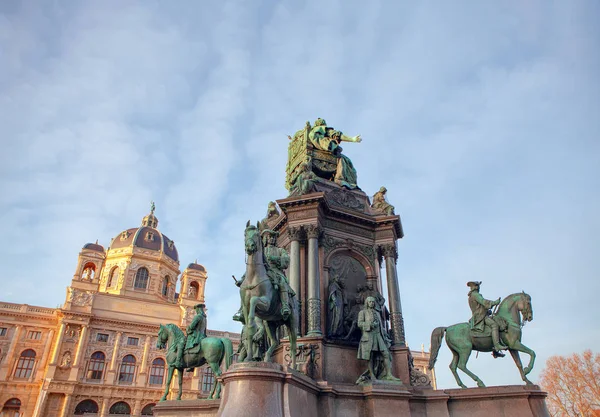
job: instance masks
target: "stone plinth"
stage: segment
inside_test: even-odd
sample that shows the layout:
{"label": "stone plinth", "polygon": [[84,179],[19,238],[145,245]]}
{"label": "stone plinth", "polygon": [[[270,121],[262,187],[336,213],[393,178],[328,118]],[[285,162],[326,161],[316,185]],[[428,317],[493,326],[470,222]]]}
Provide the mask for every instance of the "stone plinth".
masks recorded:
{"label": "stone plinth", "polygon": [[182,416],[191,417],[216,417],[220,406],[220,400],[205,400],[199,399],[197,400],[186,400],[178,401],[174,400],[159,402],[153,409],[154,416],[163,417],[178,417]]}
{"label": "stone plinth", "polygon": [[169,401],[160,403],[155,407],[154,414],[159,417],[208,416],[229,417],[233,416],[264,417],[393,417],[401,416],[414,417],[550,417],[545,402],[546,393],[535,386],[503,386],[483,388],[437,390],[419,390],[400,385],[388,385],[384,383],[362,386],[351,384],[318,382],[300,373],[276,364],[258,363],[235,364],[222,375],[224,389],[220,407],[218,400]]}

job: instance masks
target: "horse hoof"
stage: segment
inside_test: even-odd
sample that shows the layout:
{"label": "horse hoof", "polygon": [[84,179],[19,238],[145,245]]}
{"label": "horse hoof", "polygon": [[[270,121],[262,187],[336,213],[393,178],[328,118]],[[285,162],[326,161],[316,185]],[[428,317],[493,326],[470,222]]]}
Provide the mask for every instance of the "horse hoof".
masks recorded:
{"label": "horse hoof", "polygon": [[486,387],[486,386],[483,382],[479,381],[478,383],[477,381],[477,386],[480,387]]}
{"label": "horse hoof", "polygon": [[523,371],[525,375],[529,374],[530,373],[532,369],[529,367],[525,367]]}
{"label": "horse hoof", "polygon": [[462,389],[467,389],[467,386],[463,384],[461,384],[460,387]]}
{"label": "horse hoof", "polygon": [[159,401],[160,402],[166,401],[166,397],[162,397]]}

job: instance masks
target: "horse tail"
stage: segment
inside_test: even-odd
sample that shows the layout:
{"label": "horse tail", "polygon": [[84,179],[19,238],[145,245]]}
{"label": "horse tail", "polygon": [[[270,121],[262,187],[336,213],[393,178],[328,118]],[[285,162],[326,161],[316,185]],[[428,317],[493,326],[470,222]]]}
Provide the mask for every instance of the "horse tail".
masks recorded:
{"label": "horse tail", "polygon": [[226,370],[231,366],[233,358],[233,348],[231,340],[228,338],[221,338],[221,340],[224,346],[225,367],[225,371]]}
{"label": "horse tail", "polygon": [[431,347],[430,358],[429,362],[428,369],[433,369],[436,361],[444,334],[447,328],[445,327],[438,327],[433,330],[431,337]]}

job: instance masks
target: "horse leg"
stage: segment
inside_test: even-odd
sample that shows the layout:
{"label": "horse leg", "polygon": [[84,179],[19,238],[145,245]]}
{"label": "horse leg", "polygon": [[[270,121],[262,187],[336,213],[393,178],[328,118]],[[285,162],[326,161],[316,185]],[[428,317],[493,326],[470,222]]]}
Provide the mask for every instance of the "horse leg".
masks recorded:
{"label": "horse leg", "polygon": [[292,360],[292,369],[296,369],[296,364],[297,342],[297,336],[296,332],[297,326],[296,320],[297,322],[296,314],[293,308],[287,326],[288,332],[289,334],[290,352]]}
{"label": "horse leg", "polygon": [[169,366],[167,380],[165,389],[164,394],[161,398],[160,401],[165,401],[169,392],[170,385],[172,380],[174,369],[174,367],[173,366]]}
{"label": "horse leg", "polygon": [[[246,302],[244,302],[242,308],[243,306],[243,313],[245,320],[245,328],[246,350],[246,357],[241,361],[252,361],[254,353],[253,352],[253,347],[252,340],[256,331],[256,325],[253,318],[250,318],[250,310]],[[251,314],[254,315],[254,313]]]}
{"label": "horse leg", "polygon": [[461,370],[469,376],[476,382],[478,387],[485,387],[485,384],[481,381],[482,380],[478,377],[467,368],[466,365],[471,353],[471,349],[467,352],[459,352],[458,367]]}
{"label": "horse leg", "polygon": [[277,338],[277,333],[276,335],[277,328],[275,322],[265,322],[265,329],[269,342],[269,348],[265,353],[264,362],[270,362],[272,353],[279,344],[279,340]]}
{"label": "horse leg", "polygon": [[178,376],[178,381],[179,389],[178,393],[177,400],[181,400],[182,393],[183,375],[185,368],[177,368]]}
{"label": "horse leg", "polygon": [[[208,399],[220,398],[221,388],[221,384],[218,380],[218,377],[220,377],[222,373],[220,369],[219,364],[216,362],[209,362],[209,366],[210,366],[215,376],[215,382],[212,387]],[[215,390],[216,392],[216,397],[215,394]]]}
{"label": "horse leg", "polygon": [[527,379],[525,372],[524,374],[522,363],[520,358],[519,353],[517,350],[509,349],[509,351],[521,375],[522,380],[528,385],[534,385],[531,381]]}
{"label": "horse leg", "polygon": [[534,351],[521,343],[520,340],[517,340],[512,344],[511,349],[528,354],[530,358],[528,365],[523,369],[523,373],[526,375],[530,373],[532,371],[535,361],[536,355]]}
{"label": "horse leg", "polygon": [[452,355],[453,353],[453,358],[449,367],[451,371],[454,376],[457,383],[461,388],[467,388],[467,387],[461,380],[457,371],[457,368],[459,357],[458,353],[451,349]]}

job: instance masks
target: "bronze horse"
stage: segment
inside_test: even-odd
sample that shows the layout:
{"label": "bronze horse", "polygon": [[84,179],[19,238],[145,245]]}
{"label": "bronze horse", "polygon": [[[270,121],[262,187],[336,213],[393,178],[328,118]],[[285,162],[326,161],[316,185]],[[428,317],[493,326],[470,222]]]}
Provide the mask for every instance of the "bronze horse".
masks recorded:
{"label": "bronze horse", "polygon": [[245,249],[247,256],[245,278],[240,287],[240,294],[244,319],[246,326],[246,346],[248,350],[246,361],[252,361],[255,356],[253,351],[256,347],[252,340],[257,328],[255,321],[256,316],[265,321],[265,329],[269,342],[269,347],[264,356],[265,363],[271,361],[273,352],[279,344],[277,329],[282,325],[286,326],[289,337],[293,369],[296,364],[296,311],[293,298],[290,298],[290,315],[285,320],[281,313],[281,303],[279,292],[275,290],[273,284],[267,275],[263,251],[263,244],[260,236],[259,225],[255,226],[248,221],[245,231]]}
{"label": "bronze horse", "polygon": [[[524,292],[509,295],[500,303],[497,314],[493,317],[499,324],[501,330],[500,337],[504,344],[508,346],[509,351],[521,375],[522,379],[528,385],[533,384],[526,376],[533,368],[535,360],[535,352],[521,343],[522,329],[524,323],[533,319],[533,313],[530,296]],[[432,369],[436,361],[441,343],[445,332],[446,342],[453,355],[453,359],[450,368],[460,388],[467,388],[462,382],[457,372],[457,368],[463,371],[475,381],[479,387],[486,387],[482,380],[467,368],[466,364],[473,350],[484,352],[493,352],[493,344],[491,335],[482,334],[474,336],[469,323],[460,323],[447,327],[438,327],[432,332],[431,341],[431,353],[429,365],[429,369]],[[520,357],[519,352],[529,353],[530,361],[526,368],[523,368]],[[522,315],[524,322],[520,320]]]}
{"label": "bronze horse", "polygon": [[208,399],[220,398],[221,388],[221,382],[217,380],[221,373],[221,365],[225,362],[225,371],[232,363],[233,350],[232,343],[228,338],[210,337],[203,338],[200,343],[201,347],[201,352],[197,353],[189,353],[184,351],[183,361],[185,367],[178,367],[174,364],[177,362],[177,346],[182,346],[185,336],[180,328],[174,324],[161,325],[159,329],[157,343],[157,349],[163,349],[167,347],[166,359],[168,366],[168,374],[164,394],[160,401],[166,400],[175,368],[178,372],[178,382],[179,388],[177,400],[181,399],[182,391],[183,373],[185,368],[192,368],[199,367],[207,363],[211,368],[216,377],[217,381],[213,386]]}

